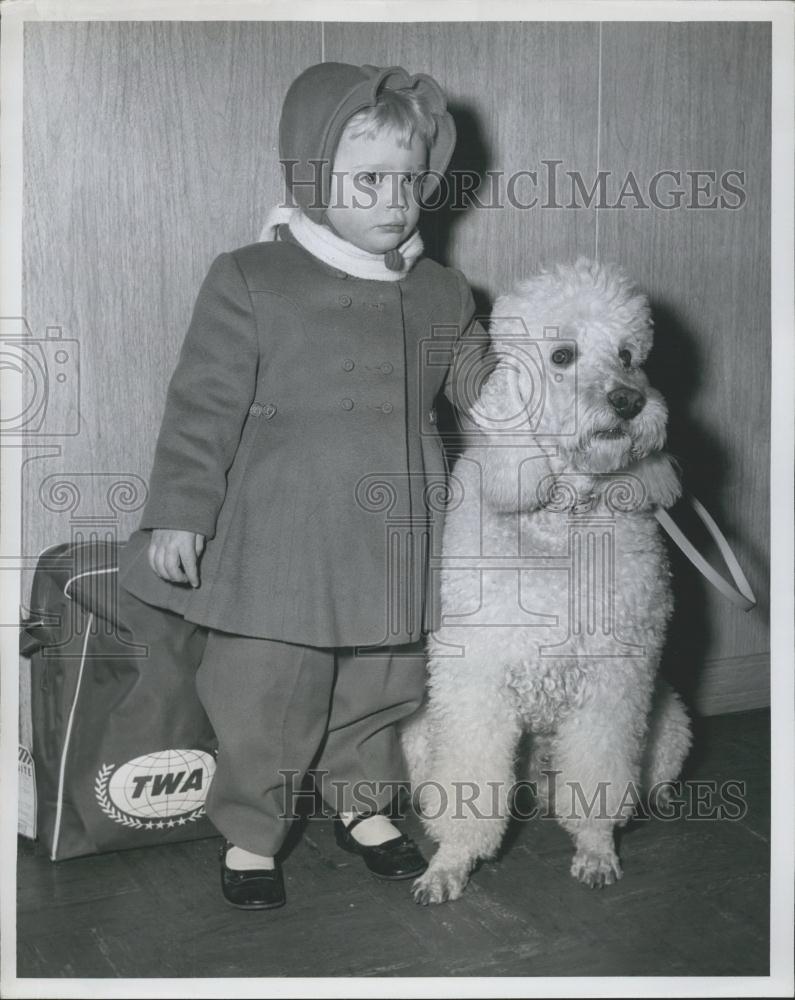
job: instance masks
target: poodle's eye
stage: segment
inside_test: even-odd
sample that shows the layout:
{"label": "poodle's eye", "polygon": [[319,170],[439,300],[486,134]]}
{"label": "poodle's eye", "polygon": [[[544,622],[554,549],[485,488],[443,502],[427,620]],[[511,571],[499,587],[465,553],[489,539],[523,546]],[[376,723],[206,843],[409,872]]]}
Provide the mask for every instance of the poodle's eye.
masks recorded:
{"label": "poodle's eye", "polygon": [[570,365],[574,359],[574,351],[569,347],[562,347],[553,351],[551,355],[551,360],[553,364],[559,367],[565,367]]}
{"label": "poodle's eye", "polygon": [[632,362],[632,356],[631,352],[627,349],[623,349],[618,352],[619,359],[626,370],[629,368]]}

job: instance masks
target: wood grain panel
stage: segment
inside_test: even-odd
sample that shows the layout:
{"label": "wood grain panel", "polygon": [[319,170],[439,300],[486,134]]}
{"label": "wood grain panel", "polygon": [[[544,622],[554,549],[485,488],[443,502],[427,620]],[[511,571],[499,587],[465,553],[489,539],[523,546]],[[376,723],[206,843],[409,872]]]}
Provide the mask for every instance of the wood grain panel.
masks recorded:
{"label": "wood grain panel", "polygon": [[695,696],[695,706],[700,714],[707,716],[768,707],[771,702],[770,654],[764,653],[713,661],[707,661],[699,673],[699,681]]}
{"label": "wood grain panel", "polygon": [[[650,375],[670,401],[670,449],[682,459],[687,486],[702,499],[726,532],[759,598],[759,608],[748,615],[728,604],[683,560],[677,560],[678,610],[671,641],[672,668],[692,687],[703,662],[752,656],[768,651],[770,347],[769,186],[770,169],[770,25],[734,23],[694,24],[604,24],[602,42],[601,167],[622,179],[630,169],[642,181],[660,170],[744,171],[746,201],[740,209],[704,208],[603,210],[599,214],[600,256],[626,262],[652,296],[656,320],[656,345],[649,366]],[[712,201],[709,192],[698,196],[701,204]]]}
{"label": "wood grain panel", "polygon": [[[457,126],[458,142],[451,170],[501,171],[505,178],[523,169],[538,172],[539,205],[526,210],[507,204],[505,179],[500,185],[504,197],[492,200],[488,181],[478,191],[481,202],[497,207],[429,213],[423,224],[430,255],[465,271],[482,306],[487,308],[497,294],[509,289],[515,281],[535,271],[540,261],[565,259],[594,251],[595,210],[544,209],[543,160],[561,159],[568,170],[591,170],[596,161],[597,123],[598,25],[589,24],[473,22],[469,23],[329,24],[325,27],[325,59],[360,64],[401,65],[410,72],[427,72],[436,78],[445,91]],[[529,180],[516,184],[518,197],[529,203],[533,194]]]}
{"label": "wood grain panel", "polygon": [[[277,148],[277,125],[284,94],[294,75],[321,58],[319,24],[227,22],[28,23],[25,28],[25,99],[24,308],[35,336],[42,337],[46,326],[62,326],[64,336],[79,339],[81,356],[79,435],[61,440],[61,456],[33,461],[26,468],[24,543],[27,554],[69,537],[75,517],[110,517],[121,539],[138,524],[134,501],[122,499],[121,510],[108,509],[107,491],[114,480],[131,476],[148,477],[167,386],[202,278],[215,254],[257,240],[265,215],[282,191]],[[47,477],[60,473],[92,473],[96,482],[79,479],[80,508],[58,512],[43,505],[38,488]],[[69,401],[54,401],[54,424]]]}
{"label": "wood grain panel", "polygon": [[[126,538],[137,525],[168,384],[202,278],[215,254],[257,240],[265,216],[282,191],[276,131],[284,93],[295,75],[321,58],[321,28],[311,23],[225,22],[26,22],[24,37],[24,149],[23,304],[34,338],[43,339],[47,327],[62,327],[62,336],[80,341],[79,433],[66,438],[42,433],[23,470],[23,553],[34,558],[42,549],[84,532]],[[50,396],[43,430],[63,429],[73,421],[77,398],[56,389]],[[25,663],[21,675],[20,710],[22,739],[29,739],[29,678]],[[23,600],[26,604],[33,572],[23,574]]]}

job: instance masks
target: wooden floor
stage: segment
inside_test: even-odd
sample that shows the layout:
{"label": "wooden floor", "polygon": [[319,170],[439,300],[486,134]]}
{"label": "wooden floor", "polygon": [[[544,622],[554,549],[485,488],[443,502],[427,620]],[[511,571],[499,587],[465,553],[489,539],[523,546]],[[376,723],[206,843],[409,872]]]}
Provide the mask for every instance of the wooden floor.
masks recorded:
{"label": "wooden floor", "polygon": [[[143,977],[362,976],[768,975],[769,819],[769,713],[757,711],[699,721],[696,748],[686,777],[706,781],[745,781],[748,813],[740,820],[636,821],[622,836],[620,847],[625,873],[622,882],[603,890],[586,890],[568,875],[572,847],[566,834],[552,821],[516,823],[502,859],[481,866],[461,901],[425,909],[413,903],[407,883],[383,884],[370,877],[359,861],[336,848],[328,820],[311,819],[285,863],[288,906],[269,913],[244,913],[227,906],[219,895],[216,840],[124,852],[51,864],[38,846],[21,840],[19,857],[18,976],[23,977]],[[431,851],[413,817],[405,825]]]}

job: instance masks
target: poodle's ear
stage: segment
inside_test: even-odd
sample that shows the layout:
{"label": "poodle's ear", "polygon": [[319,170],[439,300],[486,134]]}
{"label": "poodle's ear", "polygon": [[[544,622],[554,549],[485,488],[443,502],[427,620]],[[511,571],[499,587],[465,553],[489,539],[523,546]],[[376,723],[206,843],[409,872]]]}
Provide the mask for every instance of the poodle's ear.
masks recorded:
{"label": "poodle's ear", "polygon": [[519,372],[517,362],[509,358],[502,358],[484,383],[477,399],[470,408],[468,416],[478,428],[492,435],[496,435],[527,430],[527,420],[526,403],[519,392]]}
{"label": "poodle's ear", "polygon": [[518,349],[521,352],[526,341],[533,341],[534,316],[537,311],[536,297],[539,293],[538,285],[542,279],[532,277],[516,287],[522,291],[522,295],[513,293],[501,295],[495,302],[489,322],[489,335],[493,352],[503,358],[507,358]]}

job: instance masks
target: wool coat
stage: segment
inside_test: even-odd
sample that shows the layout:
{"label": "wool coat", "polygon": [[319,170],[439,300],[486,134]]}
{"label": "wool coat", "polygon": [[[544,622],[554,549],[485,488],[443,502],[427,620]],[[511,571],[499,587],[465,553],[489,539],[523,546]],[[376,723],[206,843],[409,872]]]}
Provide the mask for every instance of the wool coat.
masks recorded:
{"label": "wool coat", "polygon": [[[216,257],[203,283],[170,385],[141,523],[120,555],[120,583],[138,598],[181,614],[190,621],[226,632],[316,646],[387,645],[414,642],[437,624],[438,586],[431,562],[440,553],[447,469],[435,418],[435,400],[442,389],[453,404],[464,409],[475,368],[486,353],[488,337],[475,319],[472,294],[462,272],[422,257],[401,281],[388,282],[354,277],[313,257],[282,225],[279,242],[254,244]],[[161,580],[148,565],[147,552],[152,528],[184,529],[206,535],[198,588]]]}

